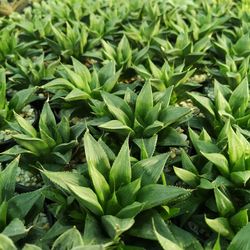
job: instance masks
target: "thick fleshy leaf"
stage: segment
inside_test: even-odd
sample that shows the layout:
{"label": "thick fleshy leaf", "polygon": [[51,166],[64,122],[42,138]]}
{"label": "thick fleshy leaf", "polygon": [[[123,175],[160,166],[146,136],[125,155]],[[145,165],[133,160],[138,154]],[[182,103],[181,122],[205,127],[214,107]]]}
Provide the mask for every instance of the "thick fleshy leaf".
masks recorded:
{"label": "thick fleshy leaf", "polygon": [[140,149],[141,151],[141,159],[146,159],[153,156],[153,155],[155,151],[156,146],[158,138],[158,135],[155,135],[150,138],[148,138],[134,139],[134,141]]}
{"label": "thick fleshy leaf", "polygon": [[193,93],[189,93],[190,96],[198,106],[208,118],[209,118],[212,122],[214,118],[215,120],[215,111],[214,113],[215,108],[212,102],[209,98]]}
{"label": "thick fleshy leaf", "polygon": [[242,210],[241,210],[233,216],[230,219],[230,223],[234,228],[237,232],[238,231],[243,227],[246,226],[249,220],[248,213],[248,209],[244,209]]}
{"label": "thick fleshy leaf", "polygon": [[64,89],[71,90],[75,88],[74,84],[71,83],[67,80],[63,78],[57,78],[53,80],[44,85],[43,84],[43,88],[48,89]]}
{"label": "thick fleshy leaf", "polygon": [[123,124],[121,121],[117,120],[113,120],[106,122],[100,125],[99,126],[99,127],[108,131],[115,132],[119,133],[123,135],[127,135],[131,133],[134,134],[133,130],[129,127],[128,126]]}
{"label": "thick fleshy leaf", "polygon": [[228,250],[240,250],[238,249],[244,250],[248,250],[250,247],[249,235],[250,227],[250,223],[249,223],[239,231],[235,236],[231,242],[228,248]]}
{"label": "thick fleshy leaf", "polygon": [[237,184],[244,185],[244,187],[250,178],[250,170],[245,170],[247,171],[242,171],[232,172],[230,176],[231,177],[231,181],[232,181]]}
{"label": "thick fleshy leaf", "polygon": [[75,247],[83,245],[83,240],[81,235],[79,231],[74,227],[70,229],[69,229],[57,238],[55,242],[53,243],[52,250],[70,250],[74,247]]}
{"label": "thick fleshy leaf", "polygon": [[182,248],[175,243],[176,242],[171,241],[165,237],[160,234],[155,227],[154,223],[153,222],[154,232],[158,241],[163,249],[166,250],[172,249],[173,250],[181,250],[184,248]]}
{"label": "thick fleshy leaf", "polygon": [[143,204],[139,202],[135,202],[131,204],[121,209],[116,215],[118,218],[133,218],[142,211],[144,204]]}
{"label": "thick fleshy leaf", "polygon": [[221,217],[214,219],[210,219],[206,217],[205,216],[205,220],[208,226],[213,230],[219,234],[229,239],[232,239],[234,235],[233,231],[230,226],[229,222],[227,218]]}
{"label": "thick fleshy leaf", "polygon": [[23,250],[43,250],[41,248],[33,244],[28,244],[26,243],[22,249]]}
{"label": "thick fleshy leaf", "polygon": [[93,165],[89,165],[88,171],[90,176],[96,193],[101,204],[105,204],[110,195],[110,188],[105,178]]}
{"label": "thick fleshy leaf", "polygon": [[42,191],[43,190],[39,189],[38,190],[31,192],[24,193],[16,195],[11,198],[8,203],[8,213],[9,217],[14,218],[24,219],[27,214],[32,211],[32,209],[34,206],[38,201],[42,203],[41,198],[42,197],[43,197]]}
{"label": "thick fleshy leaf", "polygon": [[117,156],[111,168],[109,177],[110,183],[113,188],[117,189],[121,186],[130,183],[131,179],[131,172],[130,155],[129,144],[128,140],[130,140],[127,138],[122,146],[120,151]]}
{"label": "thick fleshy leaf", "polygon": [[110,169],[110,165],[108,157],[101,145],[97,142],[89,132],[90,131],[87,131],[84,136],[84,146],[86,158],[89,168],[96,168],[102,175],[106,177],[107,176]]}
{"label": "thick fleshy leaf", "polygon": [[135,111],[135,115],[139,121],[143,120],[143,119],[147,114],[153,107],[153,98],[151,86],[150,82],[146,82],[148,83],[145,83],[137,98],[136,102]]}
{"label": "thick fleshy leaf", "polygon": [[101,227],[100,226],[100,222],[94,217],[88,213],[85,220],[85,223],[83,237],[84,245],[89,245],[102,244],[106,243],[109,239],[107,239],[104,235]]}
{"label": "thick fleshy leaf", "polygon": [[197,169],[187,154],[184,150],[182,150],[181,157],[182,162],[182,166],[187,170],[197,175],[199,174]]}
{"label": "thick fleshy leaf", "polygon": [[29,136],[34,137],[38,136],[37,135],[37,133],[33,126],[26,120],[21,116],[14,112],[15,118],[21,128],[22,132]]}
{"label": "thick fleshy leaf", "polygon": [[19,240],[20,239],[24,238],[27,234],[29,230],[30,229],[26,229],[23,223],[20,219],[16,218],[10,222],[10,224],[4,229],[5,230],[1,233],[11,238],[14,242]]}
{"label": "thick fleshy leaf", "polygon": [[220,215],[224,217],[234,213],[235,211],[235,210],[234,206],[229,197],[228,197],[217,188],[215,188],[214,191],[215,199],[218,211]]}
{"label": "thick fleshy leaf", "polygon": [[88,83],[85,78],[85,77],[83,78],[79,75],[70,69],[66,66],[63,65],[63,67],[67,74],[67,76],[70,82],[74,84],[75,87],[84,91],[88,93],[92,92],[91,91],[89,87]]}
{"label": "thick fleshy leaf", "polygon": [[119,188],[120,189],[116,191],[117,197],[122,206],[126,206],[134,202],[136,198],[137,194],[141,187],[141,179],[139,178],[130,183]]}
{"label": "thick fleshy leaf", "polygon": [[242,142],[240,138],[234,131],[231,127],[230,127],[228,131],[228,153],[230,161],[230,162],[233,166],[233,171],[241,171],[245,170],[244,168],[241,164],[239,165],[236,163],[239,162],[243,155],[245,150],[245,147]]}
{"label": "thick fleshy leaf", "polygon": [[78,186],[67,184],[69,189],[71,190],[72,194],[74,194],[80,202],[80,204],[84,207],[88,208],[91,212],[97,215],[101,215],[103,214],[103,210],[101,206],[95,193],[89,188]]}
{"label": "thick fleshy leaf", "polygon": [[46,132],[47,135],[57,141],[61,140],[60,139],[60,136],[58,132],[56,122],[55,117],[48,102],[45,102],[42,111],[40,115],[39,124],[39,129],[40,129]]}
{"label": "thick fleshy leaf", "polygon": [[228,176],[230,170],[229,169],[229,165],[227,160],[225,156],[221,154],[217,153],[207,153],[201,152],[204,156],[216,166],[221,174],[227,176]]}
{"label": "thick fleshy leaf", "polygon": [[129,105],[121,98],[117,96],[110,94],[106,92],[102,92],[102,97],[109,110],[115,118],[123,123],[123,124],[129,126],[130,128],[132,124],[131,123],[133,118],[133,114],[131,109]]}
{"label": "thick fleshy leaf", "polygon": [[163,122],[165,126],[169,126],[169,125],[177,122],[191,112],[191,110],[187,108],[183,107],[179,107],[169,106],[161,111],[159,120]]}
{"label": "thick fleshy leaf", "polygon": [[112,239],[116,239],[124,232],[131,228],[135,221],[133,220],[135,219],[129,218],[121,219],[111,215],[105,215],[101,217],[102,223],[108,234]]}
{"label": "thick fleshy leaf", "polygon": [[65,97],[65,100],[69,102],[72,101],[78,101],[90,99],[90,95],[86,92],[82,90],[75,88]]}
{"label": "thick fleshy leaf", "polygon": [[171,202],[174,202],[178,200],[183,199],[184,200],[187,196],[191,194],[191,191],[183,188],[172,186],[166,186],[158,184],[151,184],[143,187],[142,187],[138,193],[137,200],[138,201],[142,203],[145,203],[144,210],[152,208],[161,205],[165,205]]}
{"label": "thick fleshy leaf", "polygon": [[16,180],[17,169],[19,162],[19,158],[21,157],[17,157],[10,163],[7,166],[4,170],[0,171],[0,205],[4,200],[8,200],[14,195]]}
{"label": "thick fleshy leaf", "polygon": [[237,87],[233,92],[229,100],[229,103],[232,109],[233,113],[239,114],[237,115],[239,116],[243,116],[245,111],[248,106],[250,97],[249,94],[249,86],[247,77],[243,79],[243,80]]}
{"label": "thick fleshy leaf", "polygon": [[169,156],[169,154],[162,154],[160,155],[154,156],[150,158],[142,160],[133,165],[132,169],[133,179],[139,178],[140,176],[141,180],[142,186],[146,186],[145,185],[157,183],[157,182],[161,175],[164,167]]}
{"label": "thick fleshy leaf", "polygon": [[70,185],[81,186],[87,186],[87,182],[84,176],[77,173],[75,173],[64,171],[65,172],[48,171],[44,169],[42,170],[40,170],[42,174],[44,174],[50,181],[63,189],[67,191],[70,191],[67,185],[70,184]]}
{"label": "thick fleshy leaf", "polygon": [[5,250],[5,249],[12,250],[17,250],[17,249],[14,244],[12,240],[7,236],[1,233],[0,236],[0,249]]}
{"label": "thick fleshy leaf", "polygon": [[74,69],[75,72],[80,76],[82,80],[86,81],[86,83],[84,85],[89,83],[91,80],[91,75],[87,67],[79,61],[76,59],[72,57],[72,61]]}
{"label": "thick fleshy leaf", "polygon": [[4,68],[0,68],[0,110],[4,109],[6,104],[6,83],[5,70]]}
{"label": "thick fleshy leaf", "polygon": [[183,181],[192,187],[196,187],[199,183],[199,177],[195,174],[187,170],[182,168],[174,167],[174,171],[177,176]]}

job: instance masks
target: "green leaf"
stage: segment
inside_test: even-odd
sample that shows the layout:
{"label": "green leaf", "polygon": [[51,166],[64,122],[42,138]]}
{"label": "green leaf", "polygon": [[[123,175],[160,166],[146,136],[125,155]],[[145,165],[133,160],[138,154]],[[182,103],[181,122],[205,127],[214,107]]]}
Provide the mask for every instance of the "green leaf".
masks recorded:
{"label": "green leaf", "polygon": [[129,126],[130,128],[132,124],[131,123],[133,119],[133,113],[129,105],[121,98],[112,94],[110,94],[106,92],[102,92],[102,97],[109,110],[115,118],[123,123],[123,124]]}
{"label": "green leaf", "polygon": [[60,137],[59,133],[58,132],[55,117],[52,111],[48,102],[45,102],[42,111],[40,115],[39,124],[39,129],[45,131],[47,135],[56,141],[58,141]]}
{"label": "green leaf", "polygon": [[243,166],[241,165],[237,165],[237,162],[239,162],[243,155],[245,150],[245,148],[241,140],[241,139],[234,131],[231,127],[229,127],[228,132],[228,153],[230,161],[230,162],[233,166],[233,171],[241,171],[245,170]]}
{"label": "green leaf", "polygon": [[231,108],[229,104],[225,98],[220,88],[220,84],[215,80],[214,87],[215,97],[215,101],[216,107],[218,110],[219,114],[221,114],[221,115],[225,113],[225,112],[229,114],[231,114]]}
{"label": "green leaf", "polygon": [[79,75],[67,67],[68,66],[62,65],[67,74],[67,76],[70,82],[74,84],[76,88],[80,89],[87,93],[90,93],[91,91],[87,81],[86,81],[85,77],[83,78]]}
{"label": "green leaf", "polygon": [[84,136],[84,146],[86,158],[89,168],[96,168],[102,175],[106,177],[107,176],[110,169],[110,165],[108,157],[101,145],[93,138],[89,132],[90,131],[87,131]]}
{"label": "green leaf", "polygon": [[140,149],[141,151],[141,159],[146,159],[153,156],[153,155],[155,151],[156,146],[158,138],[158,135],[155,135],[149,138],[147,138],[135,139],[133,140]]}
{"label": "green leaf", "polygon": [[115,132],[120,133],[124,135],[128,135],[130,133],[134,133],[134,131],[129,127],[123,124],[121,121],[117,120],[113,120],[106,122],[98,126],[101,128],[112,132],[117,131]]}
{"label": "green leaf", "polygon": [[136,198],[137,194],[141,187],[141,179],[139,178],[130,183],[119,188],[116,193],[117,195],[118,200],[122,206],[126,206],[134,202]]}
{"label": "green leaf", "polygon": [[101,204],[105,204],[110,195],[110,189],[109,185],[103,175],[92,165],[88,165],[88,170],[96,193]]}
{"label": "green leaf", "polygon": [[177,122],[182,118],[191,112],[192,111],[188,108],[183,107],[179,107],[169,106],[161,111],[159,120],[163,122],[165,126],[169,126],[169,125]]}
{"label": "green leaf", "polygon": [[3,110],[4,109],[7,102],[6,97],[6,83],[5,70],[4,68],[0,68],[0,110]]}
{"label": "green leaf", "polygon": [[29,136],[34,137],[38,136],[37,135],[37,133],[33,126],[21,116],[14,112],[15,118],[21,128],[22,132]]}
{"label": "green leaf", "polygon": [[159,140],[158,145],[160,146],[181,147],[185,147],[187,146],[186,135],[177,131],[175,128],[170,127],[166,127],[160,132],[159,136]]}
{"label": "green leaf", "polygon": [[139,178],[140,176],[142,185],[143,186],[150,184],[157,183],[161,175],[167,160],[169,156],[169,154],[162,154],[143,160],[142,160],[133,165],[132,170],[133,175],[133,179]]}
{"label": "green leaf", "polygon": [[6,224],[7,216],[8,207],[8,203],[7,201],[3,201],[0,205],[0,231],[1,231],[5,228]]}
{"label": "green leaf", "polygon": [[135,219],[129,218],[121,219],[111,215],[105,215],[101,217],[102,223],[108,234],[112,239],[116,239],[124,232],[131,228],[135,221],[133,220]]}
{"label": "green leaf", "polygon": [[135,112],[135,116],[139,121],[145,119],[143,119],[147,114],[153,107],[153,98],[151,86],[150,82],[146,82],[140,92],[138,96],[136,101]]}
{"label": "green leaf", "polygon": [[220,236],[218,233],[217,241],[216,239],[215,245],[214,245],[212,250],[221,250],[220,241]]}
{"label": "green leaf", "polygon": [[158,233],[155,227],[154,220],[153,223],[154,232],[158,241],[163,249],[166,250],[172,249],[173,250],[181,250],[184,249],[179,246],[174,242],[161,235],[162,234]]}
{"label": "green leaf", "polygon": [[10,222],[10,224],[4,229],[5,230],[1,233],[11,238],[14,242],[19,240],[20,239],[24,238],[27,234],[29,230],[30,229],[26,229],[23,223],[20,219],[16,218]]}
{"label": "green leaf", "polygon": [[85,246],[80,246],[72,248],[71,250],[104,250],[106,249],[104,245],[87,245]]}
{"label": "green leaf", "polygon": [[174,167],[174,171],[177,176],[183,181],[192,187],[196,187],[199,183],[199,179],[197,175],[189,171],[182,168]]}
{"label": "green leaf", "polygon": [[121,206],[117,198],[116,192],[114,191],[111,196],[109,200],[107,200],[105,210],[105,214],[113,214],[113,215],[117,213],[119,210],[120,212]]}
{"label": "green leaf", "polygon": [[61,119],[60,123],[58,125],[58,131],[60,134],[62,138],[63,142],[69,142],[70,140],[71,132],[69,119],[67,117],[63,116]]}
{"label": "green leaf", "polygon": [[248,105],[250,99],[249,92],[249,86],[247,77],[243,79],[243,80],[237,87],[233,92],[229,100],[229,103],[232,109],[233,113],[239,114],[235,117],[239,116],[239,117],[243,116]]}
{"label": "green leaf", "polygon": [[235,236],[231,242],[228,248],[228,250],[240,250],[238,249],[244,250],[248,250],[250,247],[249,235],[250,227],[250,223],[249,223],[239,231]]}
{"label": "green leaf", "polygon": [[133,218],[142,211],[144,204],[143,204],[139,202],[135,202],[121,209],[116,215],[116,217],[123,218]]}
{"label": "green leaf", "polygon": [[0,250],[17,250],[17,249],[11,239],[5,235],[1,233],[0,236]]}
{"label": "green leaf", "polygon": [[166,186],[158,184],[151,184],[143,187],[139,190],[137,197],[137,201],[142,202],[140,203],[145,203],[144,210],[152,208],[161,205],[165,205],[171,202],[174,202],[178,200],[183,199],[184,200],[191,192],[190,190],[186,190],[186,189],[173,186]]}
{"label": "green leaf", "polygon": [[75,89],[75,86],[67,80],[63,78],[57,78],[53,80],[44,85],[43,84],[43,88],[51,90],[56,90],[60,89],[71,90]]}
{"label": "green leaf", "polygon": [[213,230],[224,237],[229,238],[227,239],[232,239],[234,235],[234,234],[229,224],[229,222],[227,218],[221,217],[214,219],[210,219],[206,217],[205,216],[205,220],[208,226]]}
{"label": "green leaf", "polygon": [[109,178],[111,186],[117,189],[121,186],[130,183],[131,179],[131,170],[130,159],[129,142],[129,138],[127,138],[123,144],[111,168]]}
{"label": "green leaf", "polygon": [[235,212],[235,209],[233,204],[230,199],[217,188],[215,188],[214,191],[215,199],[218,211],[220,214],[220,215],[224,217],[229,215]]}
{"label": "green leaf", "polygon": [[245,226],[246,226],[249,220],[248,215],[248,209],[245,209],[241,210],[233,216],[230,219],[230,223],[236,231],[238,231]]}
{"label": "green leaf", "polygon": [[26,215],[30,212],[35,204],[35,203],[39,201],[42,196],[43,198],[42,190],[40,189],[37,190],[32,192],[24,193],[14,196],[9,200],[8,205],[8,214],[11,218],[15,219],[14,218],[24,219]]}
{"label": "green leaf", "polygon": [[250,170],[244,170],[246,171],[241,171],[233,172],[230,174],[230,178],[234,183],[242,185],[243,183],[244,187],[250,178]]}
{"label": "green leaf", "polygon": [[65,97],[65,100],[69,102],[74,101],[78,101],[90,99],[90,95],[82,90],[75,88]]}
{"label": "green leaf", "polygon": [[170,224],[169,228],[174,236],[175,236],[176,242],[184,249],[190,249],[199,250],[203,250],[203,248],[199,241],[190,233],[187,231],[177,226],[173,223],[174,224]]}
{"label": "green leaf", "polygon": [[182,162],[182,166],[187,170],[197,175],[199,174],[197,169],[187,154],[184,150],[182,150],[181,157]]}
{"label": "green leaf", "polygon": [[83,81],[87,81],[84,83],[87,84],[91,81],[91,75],[87,67],[79,61],[73,57],[72,56],[72,61],[74,69],[75,72],[80,76]]}
{"label": "green leaf", "polygon": [[215,114],[214,110],[215,110],[214,106],[210,99],[206,97],[193,93],[189,93],[189,95],[194,101],[202,111],[208,118],[209,119],[213,121],[215,118]]}
{"label": "green leaf", "polygon": [[151,137],[164,128],[164,123],[159,121],[154,121],[154,123],[146,127],[143,132],[143,136],[146,137]]}
{"label": "green leaf", "polygon": [[70,192],[69,187],[68,189],[68,184],[76,186],[87,186],[87,181],[83,175],[81,175],[78,173],[69,172],[65,171],[58,172],[54,171],[48,171],[44,169],[39,171],[43,174],[53,183],[67,191]]}
{"label": "green leaf", "polygon": [[124,34],[123,36],[117,47],[117,55],[118,63],[120,64],[124,64],[126,63],[131,59],[132,55],[132,50],[131,50],[129,42],[126,36]]}
{"label": "green leaf", "polygon": [[93,213],[97,215],[101,215],[103,214],[103,210],[101,206],[98,201],[98,199],[95,193],[89,188],[78,186],[67,184],[72,193],[76,196],[82,206],[87,208]]}
{"label": "green leaf", "polygon": [[53,243],[52,250],[70,250],[75,247],[83,245],[83,242],[82,237],[79,231],[74,227],[70,229],[69,229],[57,238],[55,242]]}
{"label": "green leaf", "polygon": [[19,162],[20,157],[18,156],[10,163],[7,166],[4,170],[0,171],[0,205],[4,200],[8,201],[14,194],[16,181],[17,169]]}
{"label": "green leaf", "polygon": [[43,250],[41,248],[37,246],[32,244],[28,244],[26,243],[22,249],[23,250]]}
{"label": "green leaf", "polygon": [[83,235],[84,245],[88,245],[103,244],[107,242],[108,240],[103,234],[102,229],[98,220],[94,217],[88,213],[85,220],[84,233]]}
{"label": "green leaf", "polygon": [[207,153],[201,152],[204,157],[205,157],[215,165],[218,169],[221,174],[227,176],[229,175],[229,167],[228,162],[225,156],[221,154],[217,153]]}

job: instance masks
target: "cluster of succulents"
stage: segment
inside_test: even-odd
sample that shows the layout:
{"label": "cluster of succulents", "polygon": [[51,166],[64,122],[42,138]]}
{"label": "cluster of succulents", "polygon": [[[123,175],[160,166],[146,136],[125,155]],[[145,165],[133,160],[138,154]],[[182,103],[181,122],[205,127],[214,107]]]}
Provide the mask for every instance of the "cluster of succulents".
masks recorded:
{"label": "cluster of succulents", "polygon": [[250,229],[250,95],[249,88],[250,72],[249,68],[250,48],[250,9],[248,1],[186,0],[83,0],[52,0],[14,1],[0,0],[0,249],[15,250],[89,250],[93,249],[122,250],[225,250],[248,250]]}

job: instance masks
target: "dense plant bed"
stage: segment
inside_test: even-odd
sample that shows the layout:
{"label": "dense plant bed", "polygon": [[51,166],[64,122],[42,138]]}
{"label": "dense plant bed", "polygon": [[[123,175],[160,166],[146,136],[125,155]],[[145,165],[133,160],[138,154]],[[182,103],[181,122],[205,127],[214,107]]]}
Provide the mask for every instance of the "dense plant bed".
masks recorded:
{"label": "dense plant bed", "polygon": [[47,250],[89,250],[93,249],[148,250],[152,249],[179,250],[250,250],[250,226],[249,219],[250,197],[250,97],[249,93],[250,21],[250,8],[248,1],[184,0],[82,0],[44,0],[34,1],[0,1],[0,93],[0,249]]}

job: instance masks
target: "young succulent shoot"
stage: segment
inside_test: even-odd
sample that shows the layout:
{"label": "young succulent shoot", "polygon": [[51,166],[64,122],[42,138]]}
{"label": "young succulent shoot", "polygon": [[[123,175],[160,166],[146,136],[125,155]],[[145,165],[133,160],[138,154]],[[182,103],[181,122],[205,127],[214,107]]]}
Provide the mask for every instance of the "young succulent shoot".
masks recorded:
{"label": "young succulent shoot", "polygon": [[[45,170],[41,170],[42,174],[46,176],[52,183],[59,186],[78,201],[80,206],[87,211],[87,215],[90,220],[86,220],[85,229],[94,225],[91,217],[96,216],[100,231],[106,232],[112,242],[117,244],[121,241],[121,236],[135,225],[136,218],[139,214],[143,215],[144,211],[148,211],[160,206],[173,203],[177,200],[183,200],[190,195],[191,191],[182,188],[160,184],[158,182],[169,154],[162,154],[131,164],[129,144],[129,137],[125,140],[115,160],[111,163],[107,154],[101,143],[96,141],[91,134],[87,131],[84,136],[84,146],[87,163],[87,170],[91,183],[87,182],[84,177],[79,174],[70,180],[70,173],[68,173],[68,179],[66,173],[53,172]],[[82,184],[76,181],[82,179]],[[92,240],[97,240],[93,234]],[[149,221],[150,225],[153,222]]]}
{"label": "young succulent shoot", "polygon": [[56,163],[54,166],[58,165],[61,166],[68,164],[71,159],[73,149],[78,145],[77,137],[82,133],[84,129],[83,125],[79,130],[79,126],[71,127],[67,118],[63,116],[58,124],[48,102],[46,102],[43,107],[42,111],[40,115],[38,130],[35,129],[32,125],[19,115],[15,112],[15,117],[17,124],[10,124],[17,133],[12,136],[16,141],[17,145],[11,148],[4,152],[2,152],[0,158],[3,160],[7,160],[12,157],[18,153],[27,155],[31,157],[30,162],[37,162]]}
{"label": "young succulent shoot", "polygon": [[58,73],[62,76],[47,83],[42,87],[53,93],[60,91],[62,91],[64,96],[59,96],[68,102],[77,101],[85,101],[91,98],[98,98],[100,91],[113,92],[117,87],[119,78],[121,71],[116,71],[115,63],[111,61],[99,69],[94,67],[92,72],[83,64],[76,59],[72,57],[73,67],[73,71],[68,65],[63,65],[62,70]]}
{"label": "young succulent shoot", "polygon": [[[171,87],[167,88],[164,92],[159,92],[158,95],[153,95],[150,82],[146,82],[137,96],[135,93],[134,98],[126,99],[110,94],[106,92],[102,92],[102,97],[108,110],[104,111],[104,118],[100,119],[100,123],[99,128],[122,135],[129,135],[133,138],[148,138],[163,131],[171,126],[173,129],[187,119],[187,115],[190,114],[191,110],[187,108],[170,105],[170,101],[173,88]],[[101,122],[105,119],[107,120],[105,123]],[[93,103],[93,110],[95,106],[95,103]],[[130,92],[128,90],[128,98]]]}

